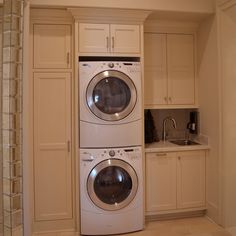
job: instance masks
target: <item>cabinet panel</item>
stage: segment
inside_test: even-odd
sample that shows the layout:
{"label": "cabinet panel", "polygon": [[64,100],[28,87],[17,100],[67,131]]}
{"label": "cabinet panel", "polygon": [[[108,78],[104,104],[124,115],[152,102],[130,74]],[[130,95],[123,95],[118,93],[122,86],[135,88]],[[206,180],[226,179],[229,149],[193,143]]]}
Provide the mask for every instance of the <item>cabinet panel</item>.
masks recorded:
{"label": "cabinet panel", "polygon": [[160,34],[146,33],[144,37],[145,45],[144,51],[145,71],[144,70],[145,76],[145,94],[144,92],[145,100],[145,105],[160,104],[167,104],[167,68],[166,59],[167,61],[166,52],[166,34]]}
{"label": "cabinet panel", "polygon": [[109,34],[109,25],[107,24],[90,24],[82,23],[80,24],[79,25],[79,52],[83,53],[84,52],[91,52],[97,53],[102,52],[106,53],[109,52],[110,41]]}
{"label": "cabinet panel", "polygon": [[194,104],[195,92],[194,85],[195,87],[194,76],[194,52],[193,35],[187,35],[167,34],[167,53],[168,75],[168,91],[169,103],[174,104]]}
{"label": "cabinet panel", "polygon": [[110,25],[111,43],[111,51],[115,53],[139,53],[140,51],[140,30],[138,25],[112,25],[114,24]]}
{"label": "cabinet panel", "polygon": [[147,153],[146,156],[146,208],[147,212],[153,212],[163,210],[175,209],[176,207],[176,153]]}
{"label": "cabinet panel", "polygon": [[193,35],[175,34],[144,33],[144,58],[145,64],[144,69],[145,75],[144,79],[145,91],[145,107],[156,107],[165,105],[168,106],[195,106],[195,82],[194,59],[194,40]]}
{"label": "cabinet panel", "polygon": [[34,186],[35,208],[35,221],[47,220],[70,219],[72,218],[72,164],[70,148],[71,134],[71,77],[70,73],[35,73],[34,76]]}
{"label": "cabinet panel", "polygon": [[185,152],[178,153],[177,170],[177,190],[178,188],[177,197],[177,208],[185,208],[198,207],[205,206],[205,151],[189,151]]}
{"label": "cabinet panel", "polygon": [[47,68],[53,68],[64,69],[71,68],[71,25],[54,25],[38,24],[34,24],[33,29],[33,48],[34,48],[33,52],[34,68],[40,69]]}

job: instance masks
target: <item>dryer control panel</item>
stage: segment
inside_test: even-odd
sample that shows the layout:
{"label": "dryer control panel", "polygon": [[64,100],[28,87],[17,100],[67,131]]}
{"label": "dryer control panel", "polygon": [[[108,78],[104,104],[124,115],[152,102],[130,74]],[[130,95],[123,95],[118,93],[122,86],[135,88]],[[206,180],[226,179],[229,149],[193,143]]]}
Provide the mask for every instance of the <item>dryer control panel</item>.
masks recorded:
{"label": "dryer control panel", "polygon": [[133,159],[136,158],[140,158],[141,156],[142,150],[141,152],[141,147],[128,147],[126,148],[121,148],[103,149],[81,149],[80,152],[80,158],[82,162],[91,162],[98,158],[106,159],[117,158],[129,158]]}

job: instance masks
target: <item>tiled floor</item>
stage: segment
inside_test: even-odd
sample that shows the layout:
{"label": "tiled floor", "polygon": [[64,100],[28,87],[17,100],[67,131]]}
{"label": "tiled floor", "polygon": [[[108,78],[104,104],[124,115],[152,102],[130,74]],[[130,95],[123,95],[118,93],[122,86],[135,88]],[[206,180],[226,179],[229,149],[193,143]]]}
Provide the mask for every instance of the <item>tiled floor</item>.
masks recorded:
{"label": "tiled floor", "polygon": [[[173,220],[165,221],[155,221],[146,223],[145,230],[138,232],[128,234],[118,235],[121,236],[236,236],[236,228],[232,228],[228,231],[224,229],[216,224],[212,222],[206,217],[197,217],[195,218],[189,218]],[[34,234],[34,236],[75,236],[79,234],[75,233],[64,233],[56,233]]]}
{"label": "tiled floor", "polygon": [[190,218],[173,220],[165,221],[158,221],[148,222],[144,231],[127,234],[124,235],[126,236],[235,236],[221,227],[214,223],[209,220],[208,218],[204,217],[197,217],[195,218]]}

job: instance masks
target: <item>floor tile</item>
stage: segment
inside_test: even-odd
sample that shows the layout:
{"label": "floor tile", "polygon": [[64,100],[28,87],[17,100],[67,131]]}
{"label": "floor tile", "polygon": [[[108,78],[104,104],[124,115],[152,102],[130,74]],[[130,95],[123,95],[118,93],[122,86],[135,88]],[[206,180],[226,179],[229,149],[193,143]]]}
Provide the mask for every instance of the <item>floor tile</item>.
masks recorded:
{"label": "floor tile", "polygon": [[231,234],[230,233],[219,226],[205,217],[196,217],[194,218],[189,218],[172,220],[162,221],[157,221],[147,222],[144,230],[140,232],[131,233],[129,234],[125,234],[125,236],[231,236]]}

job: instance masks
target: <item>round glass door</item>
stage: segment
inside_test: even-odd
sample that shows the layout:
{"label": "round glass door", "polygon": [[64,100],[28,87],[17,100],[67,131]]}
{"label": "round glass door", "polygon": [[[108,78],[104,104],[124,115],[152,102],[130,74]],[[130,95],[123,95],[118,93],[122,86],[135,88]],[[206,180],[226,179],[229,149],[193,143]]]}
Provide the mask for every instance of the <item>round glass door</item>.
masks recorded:
{"label": "round glass door", "polygon": [[86,95],[87,99],[87,103],[90,109],[95,115],[101,119],[108,121],[115,121],[120,120],[124,118],[131,113],[136,103],[137,96],[135,87],[132,81],[128,76],[121,72],[112,70],[107,70],[109,71],[104,71],[96,75],[91,81],[88,86]]}
{"label": "round glass door", "polygon": [[87,188],[89,196],[95,205],[102,209],[107,210],[116,210],[121,209],[128,205],[132,201],[136,194],[138,187],[138,179],[136,174],[133,168],[127,163],[121,160],[115,159],[108,159],[96,165],[90,173],[87,182]]}

